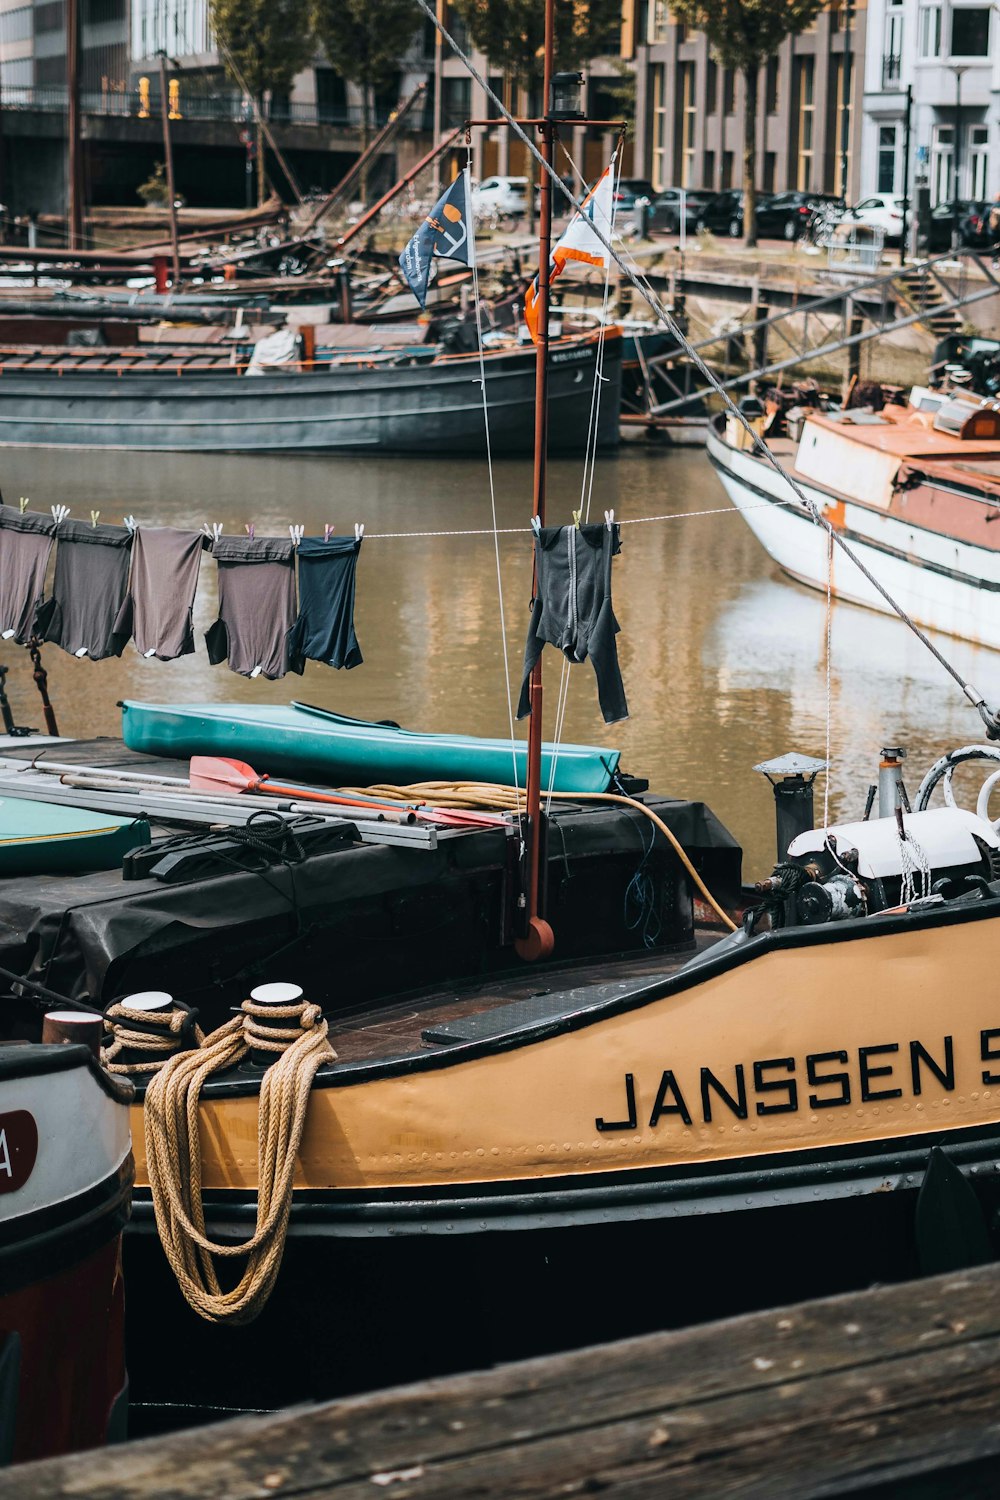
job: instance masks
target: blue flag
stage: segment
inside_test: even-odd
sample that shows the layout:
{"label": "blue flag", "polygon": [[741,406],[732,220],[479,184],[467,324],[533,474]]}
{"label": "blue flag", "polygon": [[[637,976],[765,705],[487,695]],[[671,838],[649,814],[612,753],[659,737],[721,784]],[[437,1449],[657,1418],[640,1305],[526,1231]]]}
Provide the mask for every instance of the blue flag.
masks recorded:
{"label": "blue flag", "polygon": [[467,267],[475,263],[474,231],[468,170],[466,169],[453,182],[411,238],[398,260],[405,279],[421,307],[425,308],[431,261],[434,256],[458,260]]}

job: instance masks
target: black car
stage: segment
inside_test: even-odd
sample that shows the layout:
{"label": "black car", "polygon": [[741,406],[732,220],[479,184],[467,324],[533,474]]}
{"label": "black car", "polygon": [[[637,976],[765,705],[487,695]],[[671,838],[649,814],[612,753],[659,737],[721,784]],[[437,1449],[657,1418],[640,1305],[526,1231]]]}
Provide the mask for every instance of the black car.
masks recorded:
{"label": "black car", "polygon": [[728,190],[712,196],[699,215],[697,222],[698,229],[704,228],[716,233],[726,234],[732,238],[740,238],[743,234],[743,192],[738,190]]}
{"label": "black car", "polygon": [[[984,200],[958,200],[958,218],[959,242],[962,247],[981,250],[989,249],[1000,236],[989,228],[989,220],[992,203]],[[955,205],[951,201],[937,205],[931,212],[928,239],[928,247],[931,252],[947,251],[954,241]]]}
{"label": "black car", "polygon": [[781,238],[787,241],[796,241],[804,234],[815,212],[830,208],[843,210],[844,200],[833,195],[798,191],[788,191],[773,195],[763,195],[757,202],[757,229],[760,236],[767,238]]}
{"label": "black car", "polygon": [[651,233],[676,234],[680,232],[681,216],[681,205],[683,200],[687,232],[692,232],[696,230],[700,216],[713,195],[706,191],[688,190],[672,187],[663,190],[655,196],[649,210],[648,228]]}

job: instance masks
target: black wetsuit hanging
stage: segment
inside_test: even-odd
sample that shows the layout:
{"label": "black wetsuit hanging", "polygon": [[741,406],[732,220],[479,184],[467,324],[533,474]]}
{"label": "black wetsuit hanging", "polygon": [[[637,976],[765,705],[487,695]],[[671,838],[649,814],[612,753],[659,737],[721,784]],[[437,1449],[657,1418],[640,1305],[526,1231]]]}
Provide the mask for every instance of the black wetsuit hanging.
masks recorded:
{"label": "black wetsuit hanging", "polygon": [[45,602],[38,612],[38,629],[46,641],[54,642],[71,654],[96,660],[120,656],[128,637],[115,634],[115,623],[125,595],[132,535],[126,527],[66,520],[59,525],[52,599]]}
{"label": "black wetsuit hanging", "polygon": [[363,661],[354,626],[355,582],[357,560],[361,544],[361,537],[331,536],[326,539],[318,537],[303,537],[298,546],[299,613],[289,637],[289,654],[294,661],[315,660],[335,668],[353,668]]}
{"label": "black wetsuit hanging", "polygon": [[289,670],[302,672],[289,658],[288,639],[295,616],[294,543],[279,538],[219,537],[211,547],[218,567],[219,617],[205,636],[210,661],[214,665],[227,660],[231,670],[249,677],[282,678]]}
{"label": "black wetsuit hanging", "polygon": [[45,576],[56,527],[55,519],[41,513],[21,512],[16,508],[0,503],[0,638],[25,644],[34,632],[35,618],[43,597]]}
{"label": "black wetsuit hanging", "polygon": [[536,534],[535,548],[537,583],[525,652],[523,680],[517,718],[530,714],[529,678],[546,642],[558,647],[571,663],[591,659],[597,679],[600,706],[605,722],[612,723],[629,716],[617,655],[616,636],[620,628],[613,612],[611,597],[611,560],[620,550],[619,526],[613,523],[542,528]]}

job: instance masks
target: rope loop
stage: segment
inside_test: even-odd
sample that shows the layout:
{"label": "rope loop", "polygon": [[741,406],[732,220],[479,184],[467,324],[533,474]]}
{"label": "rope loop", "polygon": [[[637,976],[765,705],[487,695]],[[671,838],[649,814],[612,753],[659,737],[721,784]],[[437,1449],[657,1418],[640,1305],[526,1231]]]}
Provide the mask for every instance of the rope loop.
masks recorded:
{"label": "rope loop", "polygon": [[[196,1012],[179,1002],[174,1002],[170,1009],[155,1011],[130,1006],[126,1001],[117,1001],[104,1011],[106,1029],[101,1054],[101,1061],[106,1070],[114,1074],[134,1076],[157,1073],[170,1057],[180,1052],[202,1047],[204,1034],[196,1022]],[[122,1054],[134,1054],[122,1060]]]}
{"label": "rope loop", "polygon": [[[146,1090],[144,1123],[148,1175],[158,1230],[169,1262],[187,1301],[200,1316],[213,1323],[244,1324],[254,1320],[268,1300],[281,1265],[292,1201],[295,1171],[312,1084],[318,1069],[337,1060],[320,1007],[307,1001],[286,1005],[260,1005],[247,998],[237,1014],[206,1038],[201,1048],[172,1056],[154,1077]],[[202,1191],[202,1157],[199,1113],[200,1097],[207,1079],[244,1061],[251,1051],[269,1051],[277,1054],[261,1079],[258,1114],[258,1202],[254,1235],[240,1244],[219,1244],[208,1237]],[[235,1257],[246,1261],[235,1285],[224,1291],[215,1262]],[[264,1027],[264,1017],[295,1022],[285,1027]]]}

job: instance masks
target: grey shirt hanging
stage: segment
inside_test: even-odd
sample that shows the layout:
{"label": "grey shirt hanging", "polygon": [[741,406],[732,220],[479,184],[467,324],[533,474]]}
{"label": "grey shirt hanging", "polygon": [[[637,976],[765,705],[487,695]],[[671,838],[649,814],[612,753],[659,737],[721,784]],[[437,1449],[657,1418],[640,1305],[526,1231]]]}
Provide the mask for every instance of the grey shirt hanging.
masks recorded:
{"label": "grey shirt hanging", "polygon": [[216,665],[228,659],[229,669],[246,676],[282,677],[290,670],[301,672],[302,667],[289,661],[288,636],[296,614],[293,542],[275,538],[219,537],[211,549],[218,566],[219,617],[205,636],[210,661]]}
{"label": "grey shirt hanging", "polygon": [[38,613],[39,632],[45,640],[55,642],[71,654],[96,660],[121,655],[126,640],[115,634],[115,623],[125,595],[132,533],[125,527],[66,520],[60,523],[52,598],[44,603]]}
{"label": "grey shirt hanging", "polygon": [[141,656],[170,660],[194,652],[193,605],[198,580],[200,557],[207,540],[203,533],[170,528],[138,527],[134,536],[129,590],[115,625],[123,643],[132,637]]}
{"label": "grey shirt hanging", "polygon": [[27,512],[23,514],[14,507],[0,503],[0,638],[25,644],[34,632],[36,614],[42,602],[45,578],[56,526],[54,519],[41,513]]}
{"label": "grey shirt hanging", "polygon": [[570,662],[581,662],[589,657],[596,673],[600,706],[606,723],[616,722],[629,716],[617,655],[616,636],[620,628],[611,607],[611,559],[621,551],[618,524],[543,528],[536,534],[535,549],[537,582],[525,652],[522,688],[518,709],[519,720],[530,713],[529,677],[547,642],[559,647]]}

